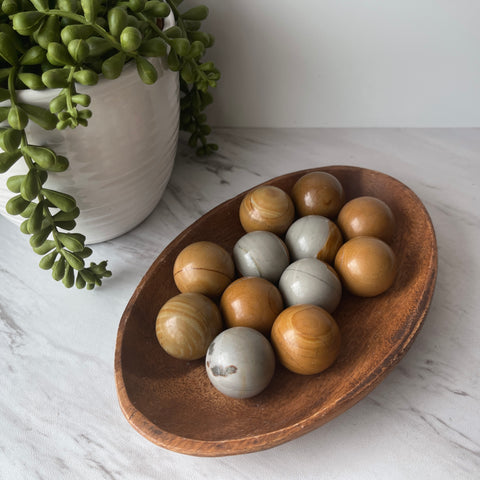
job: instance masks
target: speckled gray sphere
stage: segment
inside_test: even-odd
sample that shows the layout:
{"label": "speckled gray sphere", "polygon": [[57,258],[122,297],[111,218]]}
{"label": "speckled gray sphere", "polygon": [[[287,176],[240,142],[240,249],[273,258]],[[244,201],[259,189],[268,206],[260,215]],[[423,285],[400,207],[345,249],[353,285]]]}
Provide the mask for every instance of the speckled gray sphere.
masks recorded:
{"label": "speckled gray sphere", "polygon": [[323,216],[317,215],[308,215],[297,220],[291,225],[286,233],[285,241],[293,260],[312,257],[329,263],[333,263],[336,254],[343,242],[341,232],[334,222]]}
{"label": "speckled gray sphere", "polygon": [[205,361],[207,375],[213,386],[223,394],[236,399],[250,398],[262,392],[269,384],[273,376],[275,368],[275,354],[269,341],[258,331],[248,327],[234,327],[223,331],[213,340],[208,349]]}
{"label": "speckled gray sphere", "polygon": [[282,275],[279,282],[279,288],[284,299],[285,304],[289,306],[303,304],[310,304],[319,306],[331,313],[336,309],[340,301],[342,293],[342,287],[338,276],[331,266],[324,262],[314,258],[305,258],[296,261],[289,265]]}
{"label": "speckled gray sphere", "polygon": [[277,283],[282,273],[289,264],[289,253],[285,244],[278,236],[271,232],[265,231],[255,231],[243,235],[236,243],[233,249],[233,256],[236,268],[242,276],[252,276],[264,278],[273,283]]}

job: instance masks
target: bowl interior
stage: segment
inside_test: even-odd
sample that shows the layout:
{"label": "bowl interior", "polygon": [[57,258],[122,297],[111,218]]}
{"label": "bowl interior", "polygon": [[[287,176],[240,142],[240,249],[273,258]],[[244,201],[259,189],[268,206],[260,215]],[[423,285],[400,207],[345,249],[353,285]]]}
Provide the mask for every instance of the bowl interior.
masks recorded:
{"label": "bowl interior", "polygon": [[[222,395],[210,385],[202,360],[187,362],[174,359],[164,352],[155,338],[155,321],[158,311],[167,300],[178,293],[171,274],[176,255],[187,245],[198,240],[209,240],[219,244],[231,252],[236,241],[244,233],[238,218],[238,209],[244,194],[227,201],[205,215],[175,239],[160,255],[146,274],[129,303],[120,323],[115,364],[117,385],[121,407],[128,420],[141,433],[154,443],[173,450],[196,455],[217,455],[241,453],[269,448],[312,430],[350,407],[375,387],[404,354],[417,334],[429,305],[435,283],[437,259],[435,237],[428,213],[416,195],[402,183],[381,173],[354,167],[327,167],[318,169],[334,174],[343,185],[348,199],[363,195],[372,195],[384,200],[392,209],[398,225],[392,246],[398,258],[399,270],[395,283],[385,294],[372,298],[358,298],[344,292],[340,305],[333,315],[339,325],[342,336],[341,353],[334,365],[319,375],[304,376],[291,373],[277,363],[274,379],[265,391],[251,399],[235,400]],[[278,177],[266,183],[278,186],[289,193],[296,180],[308,170]]]}

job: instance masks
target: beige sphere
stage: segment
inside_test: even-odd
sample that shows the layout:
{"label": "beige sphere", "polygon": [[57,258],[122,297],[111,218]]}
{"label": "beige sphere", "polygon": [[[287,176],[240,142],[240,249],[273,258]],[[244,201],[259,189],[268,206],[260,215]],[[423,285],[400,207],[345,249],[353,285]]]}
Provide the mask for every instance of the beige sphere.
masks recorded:
{"label": "beige sphere", "polygon": [[288,194],[280,188],[273,186],[263,186],[255,189],[246,194],[240,205],[239,214],[242,226],[246,232],[261,230],[269,231],[278,235],[282,235],[294,220],[295,210],[292,200]]}
{"label": "beige sphere", "polygon": [[344,205],[338,215],[337,222],[345,240],[360,236],[370,236],[379,238],[388,243],[392,240],[395,230],[395,219],[393,213],[388,205],[383,201],[377,198],[370,196],[363,196],[352,199]]}
{"label": "beige sphere", "polygon": [[227,327],[236,327],[240,326],[253,328],[268,337],[274,321],[283,308],[283,300],[280,292],[277,287],[267,280],[259,277],[242,277],[231,283],[226,289],[221,297],[220,308],[223,318]]}
{"label": "beige sphere", "polygon": [[220,296],[229,283],[233,280],[235,273],[235,269],[233,260],[230,254],[222,247],[212,242],[204,241],[199,241],[191,244],[184,248],[177,257],[173,269],[174,280],[177,287],[182,293],[191,292],[200,293],[212,297],[216,297]]}
{"label": "beige sphere", "polygon": [[365,297],[372,297],[381,294],[391,287],[395,279],[397,271],[397,264],[395,254],[389,245],[383,241],[375,237],[356,237],[346,242],[339,250],[335,259],[335,269],[339,275],[344,286],[352,293],[358,296]]}
{"label": "beige sphere", "polygon": [[292,197],[298,215],[302,217],[308,215],[319,215],[334,219],[345,202],[345,195],[342,184],[336,177],[326,172],[318,172],[311,172],[300,177],[294,185],[292,191]]}
{"label": "beige sphere", "polygon": [[289,307],[278,316],[273,325],[271,335],[271,340],[280,362],[288,369],[295,373],[306,375],[319,373],[331,366],[335,361],[340,351],[341,341],[341,336],[339,328],[333,317],[321,307],[303,304]]}
{"label": "beige sphere", "polygon": [[220,311],[213,301],[201,294],[195,293],[181,293],[168,300],[161,308],[156,319],[156,334],[158,342],[168,354],[178,359],[189,360],[199,359],[205,355],[211,342],[222,330],[222,321]]}

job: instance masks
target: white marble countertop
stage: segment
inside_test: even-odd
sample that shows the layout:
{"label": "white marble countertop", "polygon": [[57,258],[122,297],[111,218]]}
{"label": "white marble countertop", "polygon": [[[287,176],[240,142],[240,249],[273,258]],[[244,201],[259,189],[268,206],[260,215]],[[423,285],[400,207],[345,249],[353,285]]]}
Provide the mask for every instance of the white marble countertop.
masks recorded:
{"label": "white marble countertop", "polygon": [[[480,248],[480,129],[435,130],[397,129],[220,129],[213,137],[221,146],[220,154],[206,159],[197,159],[182,142],[168,190],[151,216],[137,228],[120,238],[95,246],[94,260],[108,259],[114,276],[93,292],[69,290],[51,280],[50,273],[37,268],[38,259],[16,226],[0,217],[0,478],[7,480],[46,479],[199,479],[203,478],[348,479],[480,479]],[[436,230],[439,253],[439,268],[435,295],[424,326],[407,355],[372,393],[328,424],[297,439],[270,450],[244,455],[216,458],[200,458],[174,453],[151,444],[130,426],[118,406],[113,373],[114,348],[119,320],[133,291],[152,262],[169,242],[193,221],[219,203],[267,179],[294,170],[335,164],[363,166],[394,176],[414,190],[427,207]]]}

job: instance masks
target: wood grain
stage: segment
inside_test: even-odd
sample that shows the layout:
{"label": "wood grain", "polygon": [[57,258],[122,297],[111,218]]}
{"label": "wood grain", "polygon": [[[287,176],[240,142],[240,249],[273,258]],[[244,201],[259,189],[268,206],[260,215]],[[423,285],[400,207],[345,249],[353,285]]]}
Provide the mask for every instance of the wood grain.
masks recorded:
{"label": "wood grain", "polygon": [[265,182],[289,192],[297,179],[310,171],[323,171],[333,174],[343,185],[347,200],[363,195],[374,195],[387,203],[395,215],[397,229],[391,244],[399,263],[399,270],[393,286],[384,294],[371,298],[358,298],[344,292],[340,305],[333,315],[340,328],[342,339],[340,355],[334,365],[318,375],[304,376],[291,373],[277,363],[276,372],[270,386],[258,396],[245,400],[236,400],[223,396],[210,385],[202,360],[180,361],[167,355],[159,346],[155,336],[155,320],[158,310],[169,298],[178,293],[172,277],[172,269],[176,255],[190,243],[202,240],[217,242],[231,253],[237,239],[244,233],[239,221],[238,209],[246,192],[216,207],[180,234],[158,257],[139,284],[126,308],[119,325],[115,357],[115,376],[119,402],[125,417],[135,429],[155,444],[174,451],[199,456],[216,456],[246,453],[270,448],[295,438],[324,424],[352,406],[371,391],[401,359],[411,345],[422,325],[433,295],[437,271],[437,252],[435,234],[429,215],[418,197],[406,186],[393,178],[372,170],[346,166],[333,166],[295,172]]}

